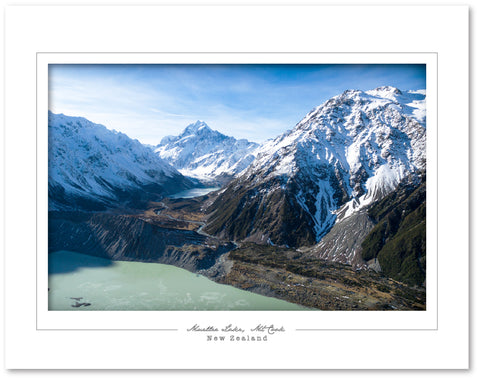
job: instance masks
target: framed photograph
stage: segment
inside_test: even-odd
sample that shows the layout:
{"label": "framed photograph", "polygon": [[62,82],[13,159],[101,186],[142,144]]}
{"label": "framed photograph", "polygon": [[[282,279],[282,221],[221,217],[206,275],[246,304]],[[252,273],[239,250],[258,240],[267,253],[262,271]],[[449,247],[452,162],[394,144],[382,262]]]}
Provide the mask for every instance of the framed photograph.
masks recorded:
{"label": "framed photograph", "polygon": [[[161,6],[153,7],[10,7],[7,12],[6,96],[7,154],[6,355],[8,368],[279,369],[468,368],[468,195],[468,156],[468,11],[467,7]],[[394,15],[422,28],[384,30]],[[26,35],[20,28],[26,22],[39,26],[37,35]],[[442,20],[451,22],[448,39]],[[134,356],[124,347],[139,347]],[[107,20],[107,28],[99,28],[100,20]],[[88,28],[79,20],[90,19]]]}

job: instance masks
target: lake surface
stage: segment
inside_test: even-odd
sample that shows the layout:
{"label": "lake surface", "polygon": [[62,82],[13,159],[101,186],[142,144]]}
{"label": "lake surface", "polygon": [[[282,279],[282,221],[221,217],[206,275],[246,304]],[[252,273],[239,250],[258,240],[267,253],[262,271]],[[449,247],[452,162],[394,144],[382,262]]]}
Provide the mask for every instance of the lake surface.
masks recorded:
{"label": "lake surface", "polygon": [[[204,277],[174,266],[152,263],[114,261],[67,251],[49,253],[49,310],[306,310],[301,306],[274,298],[263,296],[225,285],[218,284]],[[72,306],[89,302],[88,306],[71,307]]]}
{"label": "lake surface", "polygon": [[221,188],[219,187],[210,187],[206,188],[194,188],[187,190],[182,191],[168,196],[168,198],[174,199],[181,198],[191,198],[205,195],[213,191],[219,190]]}

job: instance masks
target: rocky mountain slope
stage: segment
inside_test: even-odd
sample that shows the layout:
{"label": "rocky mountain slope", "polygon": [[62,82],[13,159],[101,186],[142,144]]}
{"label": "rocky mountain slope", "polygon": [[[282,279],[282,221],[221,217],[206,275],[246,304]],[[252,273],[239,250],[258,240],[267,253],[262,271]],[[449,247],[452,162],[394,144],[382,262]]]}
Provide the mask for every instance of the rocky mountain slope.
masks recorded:
{"label": "rocky mountain slope", "polygon": [[[416,277],[415,284],[420,285],[424,282],[424,274],[426,254],[424,241],[426,229],[425,200],[425,172],[421,172],[405,177],[396,189],[383,198],[356,212],[335,224],[319,243],[311,247],[307,247],[300,249],[308,256],[348,264],[356,268],[366,269],[368,267],[380,272],[387,273],[390,277],[411,283],[406,277],[412,277],[414,271]],[[409,216],[405,226],[415,227],[410,234],[403,237],[400,246],[396,244],[396,250],[389,250],[397,236],[397,231],[402,221],[412,212],[412,207],[416,217]],[[404,276],[398,276],[405,257],[418,254],[424,264],[419,265]],[[415,243],[417,232],[421,234],[422,244]],[[386,262],[387,260],[395,262],[392,269]],[[423,204],[422,208],[417,210],[420,204]],[[390,254],[385,255],[388,249]],[[410,227],[404,227],[407,231]],[[380,260],[384,263],[382,267]]]}
{"label": "rocky mountain slope", "polygon": [[198,121],[195,123],[191,124],[178,136],[166,136],[161,141],[154,149],[157,154],[163,159],[170,163],[184,175],[208,181],[216,180],[222,183],[229,179],[234,175],[245,169],[254,160],[254,152],[258,144],[242,139],[238,140],[232,137],[224,135],[217,131],[213,130],[203,121]]}
{"label": "rocky mountain slope", "polygon": [[375,223],[368,214],[367,210],[362,209],[348,217],[335,224],[327,234],[316,245],[308,247],[302,247],[301,251],[305,253],[307,257],[313,257],[323,259],[332,262],[337,262],[351,265],[355,268],[367,269],[368,266],[362,256],[362,249],[361,245],[366,237],[374,227]]}
{"label": "rocky mountain slope", "polygon": [[91,122],[81,117],[73,117],[48,112],[49,143],[49,210],[70,210],[75,209],[100,210],[121,205],[135,206],[146,200],[154,199],[173,192],[179,191],[193,186],[192,182],[138,141],[130,138],[125,134],[109,130],[105,127]]}
{"label": "rocky mountain slope", "polygon": [[291,130],[262,146],[252,164],[225,188],[210,208],[211,215],[206,231],[224,238],[295,247],[314,244],[320,241],[334,226],[376,201],[383,198],[397,187],[402,179],[426,167],[425,91],[404,92],[392,87],[381,87],[370,91],[349,90],[329,100],[313,110]]}
{"label": "rocky mountain slope", "polygon": [[362,258],[370,263],[373,261],[378,262],[378,269],[387,276],[411,285],[425,286],[426,272],[426,179],[425,174],[421,173],[420,177],[415,180],[403,181],[397,190],[371,206],[368,211],[369,217],[375,222],[375,226],[362,242]]}
{"label": "rocky mountain slope", "polygon": [[163,228],[147,222],[137,217],[128,215],[115,215],[108,213],[56,212],[51,212],[49,219],[49,252],[62,251],[73,251],[90,255],[108,258],[114,260],[150,262],[169,264],[184,268],[191,271],[205,270],[219,267],[217,262],[220,256],[234,248],[233,244],[199,234],[193,231]]}
{"label": "rocky mountain slope", "polygon": [[288,301],[323,310],[425,310],[425,289],[410,286],[391,279],[383,275],[370,270],[359,271],[348,265],[330,262],[320,259],[304,256],[296,250],[252,243],[241,243],[239,248],[225,255],[232,264],[228,271],[219,277],[216,281],[265,295],[277,297]]}

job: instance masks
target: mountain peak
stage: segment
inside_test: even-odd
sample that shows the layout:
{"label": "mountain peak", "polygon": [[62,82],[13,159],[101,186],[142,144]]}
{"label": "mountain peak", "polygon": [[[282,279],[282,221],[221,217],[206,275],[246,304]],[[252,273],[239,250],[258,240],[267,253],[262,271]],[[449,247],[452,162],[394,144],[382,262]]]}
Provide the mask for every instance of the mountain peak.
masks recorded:
{"label": "mountain peak", "polygon": [[371,95],[384,98],[390,98],[394,97],[398,95],[403,95],[401,90],[397,88],[392,86],[387,85],[385,86],[381,86],[374,89],[365,91],[353,89],[349,89],[345,90],[342,94],[343,97],[352,97],[357,95],[361,96],[365,94]]}
{"label": "mountain peak", "polygon": [[376,88],[371,92],[382,93],[391,93],[397,95],[402,95],[402,91],[401,91],[397,88],[392,86],[388,86],[388,85],[386,86],[381,86]]}
{"label": "mountain peak", "polygon": [[198,120],[196,122],[188,125],[185,129],[182,134],[187,134],[196,133],[201,130],[204,129],[211,131],[211,129],[204,121]]}
{"label": "mountain peak", "polygon": [[362,93],[362,91],[360,90],[352,89],[348,89],[344,91],[342,95],[353,95]]}
{"label": "mountain peak", "polygon": [[49,130],[49,155],[48,159],[49,179],[49,206],[51,210],[103,210],[107,207],[123,207],[128,195],[135,194],[130,204],[165,195],[176,189],[191,187],[193,183],[139,142],[122,133],[114,131],[81,117],[73,117],[49,112],[48,126]]}
{"label": "mountain peak", "polygon": [[185,175],[202,179],[210,179],[224,175],[231,176],[243,170],[253,161],[254,157],[253,152],[259,145],[244,139],[238,140],[211,129],[205,122],[199,120],[187,126],[183,132],[178,136],[168,136],[162,139],[159,145],[156,146],[155,152]]}
{"label": "mountain peak", "polygon": [[369,91],[366,92],[376,94],[381,96],[382,94],[385,98],[385,95],[389,94],[390,95],[403,95],[402,90],[401,92],[398,88],[391,86],[381,86]]}
{"label": "mountain peak", "polygon": [[300,246],[318,242],[332,227],[395,189],[403,178],[425,168],[425,148],[426,134],[425,123],[417,120],[424,120],[425,94],[412,95],[404,94],[394,87],[386,86],[367,91],[348,90],[330,99],[306,115],[294,128],[259,148],[255,159],[250,166],[235,179],[217,199],[210,209],[213,213],[206,231],[212,234],[221,234],[233,240],[247,239],[265,244],[269,241],[277,245]]}

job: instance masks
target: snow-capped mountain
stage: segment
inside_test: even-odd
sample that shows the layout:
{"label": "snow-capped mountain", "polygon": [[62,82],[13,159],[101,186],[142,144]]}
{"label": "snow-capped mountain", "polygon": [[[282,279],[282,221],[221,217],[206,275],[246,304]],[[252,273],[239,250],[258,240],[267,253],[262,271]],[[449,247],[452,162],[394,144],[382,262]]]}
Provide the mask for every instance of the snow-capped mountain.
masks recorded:
{"label": "snow-capped mountain", "polygon": [[282,245],[297,246],[318,242],[335,224],[394,190],[403,178],[425,168],[426,156],[425,91],[403,91],[387,86],[368,91],[350,90],[332,98],[309,113],[291,130],[262,146],[256,158],[248,168],[225,189],[210,209],[213,213],[206,231],[234,239],[243,239]]}
{"label": "snow-capped mountain", "polygon": [[124,201],[133,204],[138,201],[147,200],[191,187],[192,183],[175,169],[152,152],[152,150],[122,133],[112,131],[101,125],[93,123],[84,118],[48,113],[49,141],[49,210],[88,209],[96,210],[114,206]]}
{"label": "snow-capped mountain", "polygon": [[230,177],[244,170],[254,160],[254,151],[260,145],[243,139],[238,140],[211,129],[204,121],[198,121],[185,127],[187,128],[178,136],[167,136],[161,140],[160,144],[155,148],[155,152],[162,158],[170,163],[184,175],[196,178],[202,180],[208,180],[217,179],[223,177]]}

